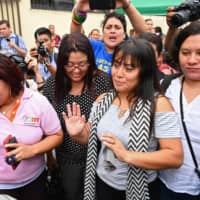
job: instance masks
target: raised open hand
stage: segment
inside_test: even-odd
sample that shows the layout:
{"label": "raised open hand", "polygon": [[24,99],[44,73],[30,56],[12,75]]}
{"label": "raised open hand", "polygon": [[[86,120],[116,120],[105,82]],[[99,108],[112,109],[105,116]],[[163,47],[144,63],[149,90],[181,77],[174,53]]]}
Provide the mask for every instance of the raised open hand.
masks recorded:
{"label": "raised open hand", "polygon": [[70,103],[69,105],[68,103],[66,107],[67,109],[67,114],[63,112],[63,116],[68,134],[73,137],[73,136],[77,136],[80,135],[83,130],[86,123],[85,117],[86,116],[82,115],[81,116],[80,105],[74,102],[71,107]]}

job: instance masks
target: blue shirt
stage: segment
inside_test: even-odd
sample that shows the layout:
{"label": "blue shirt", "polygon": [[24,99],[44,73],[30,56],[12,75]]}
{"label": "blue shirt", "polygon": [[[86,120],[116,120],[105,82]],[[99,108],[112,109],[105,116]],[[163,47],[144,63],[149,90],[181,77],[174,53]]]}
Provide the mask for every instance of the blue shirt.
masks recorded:
{"label": "blue shirt", "polygon": [[[51,72],[48,71],[47,67],[43,64],[39,63],[38,66],[41,74],[44,79],[45,80],[46,80],[51,76]],[[56,68],[57,67],[55,57],[55,53],[53,52],[49,57],[50,63],[52,66]]]}
{"label": "blue shirt", "polygon": [[96,62],[97,68],[105,72],[110,75],[111,75],[111,69],[112,55],[113,55],[112,53],[108,53],[106,50],[105,45],[103,42],[104,41],[98,40],[94,40],[90,39],[90,42],[93,48],[94,53]]}
{"label": "blue shirt", "polygon": [[[7,41],[5,37],[1,37],[0,39],[1,41],[0,46],[1,44],[0,48],[3,54],[4,53],[8,55],[19,55],[19,54],[16,50],[16,49],[9,46]],[[10,41],[14,43],[21,49],[25,50],[26,53],[27,51],[27,49],[23,40],[20,36],[13,33],[12,32],[8,38],[8,39],[10,39]],[[18,44],[16,44],[16,41],[18,41]],[[17,38],[18,36],[18,40]]]}

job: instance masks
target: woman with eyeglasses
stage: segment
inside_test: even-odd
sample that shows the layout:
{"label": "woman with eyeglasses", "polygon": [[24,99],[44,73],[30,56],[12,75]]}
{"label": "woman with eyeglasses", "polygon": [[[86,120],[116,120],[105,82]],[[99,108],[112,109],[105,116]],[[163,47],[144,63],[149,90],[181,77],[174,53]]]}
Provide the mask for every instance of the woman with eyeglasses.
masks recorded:
{"label": "woman with eyeglasses", "polygon": [[57,160],[61,174],[61,179],[64,192],[64,199],[69,200],[77,200],[83,198],[83,186],[85,163],[86,161],[87,145],[81,145],[70,138],[64,124],[62,116],[62,111],[66,112],[66,104],[71,104],[75,102],[80,105],[81,112],[84,113],[87,121],[89,116],[90,110],[94,101],[98,95],[107,91],[111,88],[111,84],[110,77],[105,73],[97,69],[92,48],[87,37],[80,33],[72,33],[64,36],[61,42],[58,55],[56,76],[48,79],[44,87],[44,94],[54,106],[57,112],[62,124],[64,135],[64,142],[56,150]]}

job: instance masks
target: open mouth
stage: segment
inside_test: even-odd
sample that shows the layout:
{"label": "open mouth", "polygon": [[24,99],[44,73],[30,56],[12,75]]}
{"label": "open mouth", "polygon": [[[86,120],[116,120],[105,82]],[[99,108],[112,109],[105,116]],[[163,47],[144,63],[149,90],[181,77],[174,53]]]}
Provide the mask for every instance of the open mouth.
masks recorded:
{"label": "open mouth", "polygon": [[117,37],[115,36],[110,36],[109,39],[110,41],[115,42],[117,39]]}

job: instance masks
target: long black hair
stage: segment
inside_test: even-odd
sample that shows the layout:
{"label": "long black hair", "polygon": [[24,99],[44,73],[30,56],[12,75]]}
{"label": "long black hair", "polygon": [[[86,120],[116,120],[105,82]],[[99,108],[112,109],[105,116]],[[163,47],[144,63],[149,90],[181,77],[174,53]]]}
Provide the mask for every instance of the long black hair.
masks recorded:
{"label": "long black hair", "polygon": [[94,88],[91,87],[95,84],[92,84],[92,83],[94,76],[94,75],[97,70],[95,59],[92,47],[87,37],[80,33],[73,33],[69,34],[66,34],[63,38],[60,45],[57,60],[57,69],[55,79],[55,92],[56,102],[60,101],[68,94],[72,87],[71,80],[67,76],[65,72],[64,66],[68,63],[69,56],[71,52],[81,52],[87,55],[89,66],[86,76],[84,78],[85,83],[82,91],[87,87],[88,90],[92,91]]}
{"label": "long black hair", "polygon": [[[141,98],[145,102],[149,100],[151,102],[152,108],[152,115],[151,120],[153,124],[153,120],[155,111],[155,95],[157,94],[161,94],[160,84],[159,83],[157,75],[157,67],[155,55],[154,51],[150,43],[144,39],[140,39],[136,38],[136,39],[125,40],[115,48],[113,55],[112,65],[115,60],[115,57],[120,53],[122,56],[120,60],[123,61],[128,57],[126,56],[131,56],[131,64],[134,66],[139,66],[140,70],[138,80],[139,80],[137,86],[133,88],[131,92],[128,97],[129,99],[129,103],[131,106],[130,114],[129,116],[129,120],[134,114],[134,106],[138,99]],[[133,101],[134,98],[134,103]]]}
{"label": "long black hair", "polygon": [[179,32],[175,39],[171,54],[172,57],[174,61],[178,64],[179,64],[179,52],[182,45],[185,40],[190,36],[196,35],[200,34],[200,21],[195,21],[193,22],[192,22],[187,26]]}
{"label": "long black hair", "polygon": [[11,93],[12,97],[18,96],[20,92],[24,90],[24,75],[22,71],[17,65],[18,64],[14,63],[12,59],[2,54],[0,54],[0,80],[2,80],[9,85],[11,89]]}

